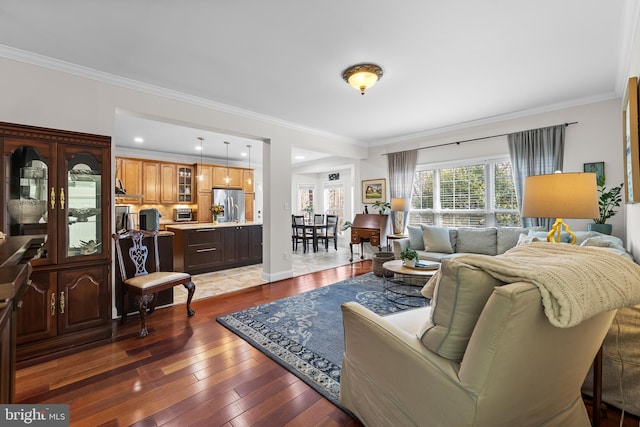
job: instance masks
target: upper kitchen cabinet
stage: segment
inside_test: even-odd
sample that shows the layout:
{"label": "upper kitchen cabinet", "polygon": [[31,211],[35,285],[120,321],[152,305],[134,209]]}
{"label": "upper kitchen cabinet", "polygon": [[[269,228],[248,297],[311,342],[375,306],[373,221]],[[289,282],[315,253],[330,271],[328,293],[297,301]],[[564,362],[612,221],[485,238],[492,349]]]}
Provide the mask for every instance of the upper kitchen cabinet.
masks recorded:
{"label": "upper kitchen cabinet", "polygon": [[210,192],[213,187],[213,179],[214,171],[213,173],[214,165],[199,164],[196,166],[197,174],[196,181],[197,189],[198,193],[203,192]]}
{"label": "upper kitchen cabinet", "polygon": [[131,197],[126,197],[133,195],[139,196],[143,194],[143,161],[139,159],[121,158],[116,158],[116,185],[122,185],[122,189],[126,192],[126,196],[118,197],[118,203],[129,204],[142,204],[142,198],[140,197],[135,198]]}
{"label": "upper kitchen cabinet", "polygon": [[161,163],[150,161],[142,161],[142,193],[143,197],[142,200],[143,204],[155,204],[160,203],[161,183]]}
{"label": "upper kitchen cabinet", "polygon": [[243,169],[242,172],[242,188],[245,192],[246,193],[254,193],[254,174],[252,169]]}
{"label": "upper kitchen cabinet", "polygon": [[193,166],[189,165],[177,165],[178,180],[178,184],[177,195],[179,203],[192,203],[195,199],[194,174],[194,170]]}
{"label": "upper kitchen cabinet", "polygon": [[232,167],[213,166],[213,187],[220,188],[243,188],[242,181],[243,169]]}

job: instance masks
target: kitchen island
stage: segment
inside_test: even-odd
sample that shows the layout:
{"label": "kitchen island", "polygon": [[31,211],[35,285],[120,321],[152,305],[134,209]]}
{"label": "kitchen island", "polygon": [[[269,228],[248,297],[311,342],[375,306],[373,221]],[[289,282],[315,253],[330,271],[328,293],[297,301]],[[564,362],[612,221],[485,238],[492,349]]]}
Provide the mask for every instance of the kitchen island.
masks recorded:
{"label": "kitchen island", "polygon": [[262,246],[263,240],[262,223],[250,222],[240,223],[230,222],[216,224],[208,223],[169,225],[166,230],[175,233],[173,245],[173,262],[175,271],[197,274],[262,263]]}

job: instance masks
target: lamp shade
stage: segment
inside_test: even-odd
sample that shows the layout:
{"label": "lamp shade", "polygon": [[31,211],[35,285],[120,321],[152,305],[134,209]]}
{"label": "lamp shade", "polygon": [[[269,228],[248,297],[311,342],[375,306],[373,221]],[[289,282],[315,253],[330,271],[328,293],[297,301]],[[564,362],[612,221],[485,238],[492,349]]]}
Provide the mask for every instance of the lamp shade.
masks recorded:
{"label": "lamp shade", "polygon": [[391,201],[391,211],[392,211],[399,212],[397,211],[403,212],[409,210],[409,206],[410,200],[409,198],[392,198]]}
{"label": "lamp shade", "polygon": [[552,218],[597,218],[599,214],[596,174],[590,173],[556,173],[552,174],[530,176],[525,178],[523,198],[522,217]]}

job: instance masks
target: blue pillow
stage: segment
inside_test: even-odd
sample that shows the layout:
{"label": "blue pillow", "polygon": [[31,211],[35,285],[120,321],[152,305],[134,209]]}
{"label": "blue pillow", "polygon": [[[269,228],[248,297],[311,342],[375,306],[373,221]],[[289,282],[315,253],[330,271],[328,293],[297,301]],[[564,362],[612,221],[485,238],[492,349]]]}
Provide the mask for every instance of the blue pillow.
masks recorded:
{"label": "blue pillow", "polygon": [[416,250],[424,250],[424,245],[422,228],[419,226],[407,226],[408,233],[410,241],[410,248]]}

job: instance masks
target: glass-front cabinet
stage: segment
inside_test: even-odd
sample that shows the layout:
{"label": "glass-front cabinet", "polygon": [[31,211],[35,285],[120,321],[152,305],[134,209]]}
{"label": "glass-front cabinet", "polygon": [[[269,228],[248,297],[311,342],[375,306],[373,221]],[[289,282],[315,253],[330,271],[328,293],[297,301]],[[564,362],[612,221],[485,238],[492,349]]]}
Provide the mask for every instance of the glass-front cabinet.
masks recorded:
{"label": "glass-front cabinet", "polygon": [[109,337],[111,336],[111,290],[110,265],[111,195],[114,191],[111,185],[111,142],[110,137],[4,123],[0,123],[0,145],[3,151],[3,160],[0,169],[5,181],[1,194],[3,205],[0,215],[1,231],[10,236],[33,236],[29,250],[29,262],[33,267],[28,288],[22,299],[22,307],[17,313],[17,359],[22,360]]}
{"label": "glass-front cabinet", "polygon": [[25,140],[4,139],[5,193],[4,230],[9,236],[26,235],[42,235],[42,245],[33,264],[47,264],[70,261],[77,256],[83,259],[106,259],[103,242],[108,236],[104,210],[109,204],[109,171],[104,159],[105,151],[99,148],[70,146]]}

